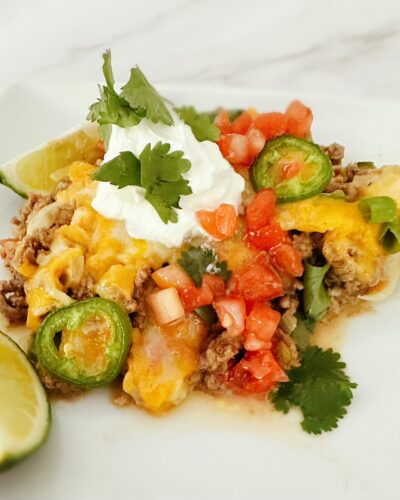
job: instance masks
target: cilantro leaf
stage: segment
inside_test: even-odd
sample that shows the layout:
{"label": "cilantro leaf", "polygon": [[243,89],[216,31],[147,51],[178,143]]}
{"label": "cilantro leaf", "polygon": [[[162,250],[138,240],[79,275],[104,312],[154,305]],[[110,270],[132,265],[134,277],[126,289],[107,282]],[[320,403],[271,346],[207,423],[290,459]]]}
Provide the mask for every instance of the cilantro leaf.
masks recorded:
{"label": "cilantro leaf", "polygon": [[[109,130],[104,126],[114,124],[124,128],[137,125],[145,116],[154,122],[162,121],[170,126],[173,122],[170,113],[163,100],[147,80],[139,68],[132,69],[130,81],[123,88],[119,95],[114,88],[115,82],[112,68],[111,53],[108,49],[103,55],[103,64],[102,68],[106,84],[105,86],[99,86],[100,94],[98,101],[90,106],[87,120],[94,122],[98,121],[101,131],[102,138],[109,136]],[[103,133],[102,129],[106,129]]]}
{"label": "cilantro leaf", "polygon": [[95,103],[90,106],[87,118],[90,121],[97,121],[100,126],[114,124],[124,128],[133,126],[138,124],[141,118],[129,105],[126,101],[119,96],[111,89],[107,87],[100,87],[100,99]]}
{"label": "cilantro leaf", "polygon": [[203,141],[207,140],[215,142],[220,139],[220,131],[211,118],[209,113],[204,112],[202,113],[197,112],[193,106],[187,107],[175,108],[175,110],[180,117],[186,124],[190,126],[194,135],[198,141]]}
{"label": "cilantro leaf", "polygon": [[183,158],[183,151],[174,151],[170,153],[170,144],[159,142],[152,148],[148,143],[140,155],[141,169],[141,186],[146,189],[146,193],[145,198],[154,206],[164,223],[170,222],[177,222],[178,218],[175,208],[179,208],[179,200],[182,195],[188,195],[193,193],[188,181],[181,176],[190,169],[191,165],[190,161]]}
{"label": "cilantro leaf", "polygon": [[306,261],[304,262],[304,293],[303,297],[304,309],[306,316],[314,320],[320,320],[325,314],[330,304],[330,297],[323,282],[326,274],[330,268],[330,264],[325,264],[323,267],[315,266]]}
{"label": "cilantro leaf", "polygon": [[102,164],[95,172],[92,177],[97,180],[110,183],[121,188],[131,185],[136,186],[140,186],[141,165],[139,160],[129,151],[119,153],[121,154],[109,161]]}
{"label": "cilantro leaf", "polygon": [[131,69],[130,79],[122,88],[121,97],[125,99],[133,109],[137,109],[138,108],[144,111],[146,117],[155,123],[162,122],[168,125],[172,125],[173,121],[172,117],[163,99],[149,82],[140,69],[138,67]]}
{"label": "cilantro leaf", "polygon": [[110,90],[114,90],[114,87],[115,81],[112,68],[111,55],[111,51],[108,49],[103,55],[103,64],[102,69],[107,85],[107,86]]}
{"label": "cilantro leaf", "polygon": [[181,175],[190,169],[191,165],[190,161],[183,158],[183,151],[170,151],[170,144],[159,142],[152,149],[149,143],[141,153],[139,159],[132,153],[128,151],[122,152],[116,157],[110,161],[102,164],[93,175],[94,179],[112,184],[121,188],[131,185],[143,187],[146,191],[145,197],[153,206],[164,223],[170,222],[177,222],[178,218],[175,208],[180,208],[179,203],[181,195],[190,195],[192,191],[189,182]]}
{"label": "cilantro leaf", "polygon": [[353,396],[352,391],[357,385],[351,381],[344,371],[346,365],[340,359],[340,355],[332,351],[332,349],[324,350],[316,346],[308,346],[304,352],[301,366],[288,371],[289,382],[281,384],[275,392],[270,394],[270,398],[277,410],[287,413],[292,406],[298,406],[303,414],[302,428],[308,433],[319,434],[324,431],[329,431],[336,427],[338,422],[346,413],[346,407],[350,405]]}
{"label": "cilantro leaf", "polygon": [[213,274],[217,274],[221,276],[223,279],[226,284],[230,278],[232,274],[233,273],[229,270],[227,261],[217,261],[213,269]]}
{"label": "cilantro leaf", "polygon": [[196,247],[192,246],[186,251],[181,253],[181,258],[177,260],[179,264],[193,280],[197,287],[201,287],[204,274],[208,273],[221,275],[225,282],[230,278],[231,274],[226,261],[219,262],[215,252],[212,248],[204,246]]}

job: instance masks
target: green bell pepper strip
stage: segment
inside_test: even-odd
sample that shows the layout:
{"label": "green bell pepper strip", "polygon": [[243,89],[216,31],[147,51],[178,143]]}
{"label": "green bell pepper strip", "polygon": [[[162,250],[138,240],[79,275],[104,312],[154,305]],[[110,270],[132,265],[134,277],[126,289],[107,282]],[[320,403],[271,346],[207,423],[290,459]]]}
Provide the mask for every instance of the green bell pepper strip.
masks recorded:
{"label": "green bell pepper strip", "polygon": [[[36,338],[36,352],[37,358],[41,365],[54,375],[60,378],[86,388],[92,388],[106,385],[116,378],[121,371],[129,351],[131,340],[132,326],[128,314],[115,302],[100,298],[91,298],[54,311],[47,316],[38,330]],[[67,354],[61,355],[55,343],[55,336],[64,329],[73,330],[79,329],[86,322],[94,317],[99,317],[107,320],[107,325],[111,332],[110,337],[104,348],[105,368],[95,374],[89,367],[83,367]]]}
{"label": "green bell pepper strip", "polygon": [[[279,202],[283,203],[295,201],[311,197],[323,192],[332,177],[332,165],[330,160],[319,146],[309,141],[292,136],[286,135],[268,141],[252,168],[251,173],[252,183],[256,191],[268,188],[274,188]],[[292,161],[298,161],[301,165],[299,172],[292,178],[285,180],[282,176],[283,166]]]}

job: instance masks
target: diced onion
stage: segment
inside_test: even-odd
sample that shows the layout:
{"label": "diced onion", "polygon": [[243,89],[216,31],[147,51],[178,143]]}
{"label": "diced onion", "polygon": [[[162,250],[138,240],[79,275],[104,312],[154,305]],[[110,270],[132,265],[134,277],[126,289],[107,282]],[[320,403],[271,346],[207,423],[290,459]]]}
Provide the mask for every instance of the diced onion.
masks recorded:
{"label": "diced onion", "polygon": [[161,326],[172,322],[184,316],[185,315],[185,311],[176,288],[166,288],[153,293],[148,296],[147,300],[154,317],[156,323]]}

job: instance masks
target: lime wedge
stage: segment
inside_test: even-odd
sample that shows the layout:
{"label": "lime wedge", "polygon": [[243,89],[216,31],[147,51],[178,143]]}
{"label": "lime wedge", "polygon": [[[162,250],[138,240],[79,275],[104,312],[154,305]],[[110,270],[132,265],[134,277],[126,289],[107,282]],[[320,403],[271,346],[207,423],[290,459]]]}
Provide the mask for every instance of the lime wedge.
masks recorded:
{"label": "lime wedge", "polygon": [[26,197],[31,192],[42,194],[50,193],[57,184],[58,177],[56,171],[60,170],[61,172],[73,162],[79,160],[94,163],[102,156],[102,152],[98,145],[99,137],[97,124],[87,122],[80,126],[68,131],[61,136],[49,142],[19,156],[0,167],[0,182],[9,187],[22,196]]}
{"label": "lime wedge", "polygon": [[0,470],[7,468],[34,452],[46,439],[51,424],[50,406],[47,399],[45,391],[35,371],[23,351],[6,335],[0,332]]}

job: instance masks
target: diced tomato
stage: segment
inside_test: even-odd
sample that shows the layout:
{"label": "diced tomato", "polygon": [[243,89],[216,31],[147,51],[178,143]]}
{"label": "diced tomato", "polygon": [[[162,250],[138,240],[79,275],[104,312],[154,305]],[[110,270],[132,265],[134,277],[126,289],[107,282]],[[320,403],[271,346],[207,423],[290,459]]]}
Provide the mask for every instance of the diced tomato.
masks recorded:
{"label": "diced tomato", "polygon": [[311,126],[313,119],[313,115],[311,109],[305,106],[304,104],[297,100],[294,100],[288,107],[285,113],[287,117],[287,133],[302,138],[306,138],[310,137],[311,133]]}
{"label": "diced tomato", "polygon": [[266,226],[265,226],[258,229],[249,231],[245,234],[244,239],[247,243],[259,249],[268,250],[275,246],[284,241],[285,237],[285,233],[282,229],[279,224],[271,224]]}
{"label": "diced tomato", "polygon": [[214,296],[212,289],[208,285],[204,284],[199,288],[192,286],[188,287],[178,290],[180,296],[185,310],[186,312],[190,312],[200,307],[211,304],[213,300]]}
{"label": "diced tomato", "polygon": [[258,338],[257,335],[251,332],[245,332],[245,336],[244,347],[247,351],[253,351],[268,350],[272,348],[272,343],[269,341],[265,341]]}
{"label": "diced tomato", "polygon": [[244,346],[247,351],[254,351],[262,349],[269,349],[271,346],[271,340],[278,326],[281,316],[281,314],[270,307],[262,303],[256,303],[252,309],[246,320],[246,336]]}
{"label": "diced tomato", "polygon": [[249,149],[249,140],[247,136],[239,134],[222,134],[218,143],[219,147],[222,154],[231,164],[236,165],[243,165],[250,164],[252,159]]}
{"label": "diced tomato", "polygon": [[217,209],[213,211],[201,210],[195,213],[199,222],[205,231],[218,240],[223,240],[232,236],[237,232],[238,222],[236,210],[232,205],[226,204],[221,204]]}
{"label": "diced tomato", "polygon": [[212,291],[214,295],[215,298],[221,296],[225,294],[225,285],[224,281],[221,276],[213,274],[205,274],[203,277],[203,284],[207,285]]}
{"label": "diced tomato", "polygon": [[261,113],[255,118],[253,123],[255,127],[261,131],[267,140],[283,135],[286,133],[288,119],[286,115],[282,113],[277,112]]}
{"label": "diced tomato", "polygon": [[253,121],[252,117],[248,111],[244,111],[240,116],[233,121],[231,127],[231,131],[232,133],[241,134],[246,134],[250,127]]}
{"label": "diced tomato", "polygon": [[298,174],[302,167],[302,163],[300,161],[296,160],[291,160],[293,161],[283,162],[280,166],[280,176],[282,180],[289,180],[293,178]]}
{"label": "diced tomato", "polygon": [[252,394],[257,394],[266,393],[275,387],[276,383],[281,382],[287,382],[288,378],[285,372],[276,361],[270,350],[262,350],[257,352],[247,352],[242,360],[231,369],[229,375],[229,384],[238,392],[242,392]]}
{"label": "diced tomato", "polygon": [[275,213],[276,195],[272,189],[265,189],[256,194],[249,206],[247,207],[246,218],[247,227],[251,230],[258,229],[270,223],[271,220]]}
{"label": "diced tomato", "polygon": [[152,278],[161,289],[165,288],[174,287],[178,289],[181,289],[185,287],[190,287],[194,286],[194,283],[187,273],[183,269],[182,267],[175,263],[159,269],[152,274]]}
{"label": "diced tomato", "polygon": [[302,263],[303,258],[302,253],[291,245],[287,243],[282,243],[270,250],[271,259],[274,264],[289,274],[294,277],[298,277],[302,275],[304,271],[303,262]]}
{"label": "diced tomato", "polygon": [[249,155],[253,158],[257,157],[264,147],[266,142],[266,138],[260,130],[252,126],[248,131],[247,135],[249,142]]}
{"label": "diced tomato", "polygon": [[221,204],[218,208],[215,213],[215,218],[217,230],[226,238],[233,236],[236,232],[238,227],[238,219],[236,210],[234,206],[229,204]]}
{"label": "diced tomato", "polygon": [[213,303],[213,306],[222,325],[230,334],[234,335],[242,333],[245,327],[246,311],[246,306],[244,301],[242,298],[225,296],[216,299]]}
{"label": "diced tomato", "polygon": [[231,124],[228,112],[225,110],[221,110],[215,119],[215,123],[216,125],[219,129],[222,135],[223,134],[227,134],[231,132]]}
{"label": "diced tomato", "polygon": [[229,287],[232,292],[244,297],[245,300],[254,302],[259,301],[270,300],[283,295],[283,286],[279,277],[272,267],[267,264],[260,261],[256,261],[239,272],[234,272],[230,281]]}

